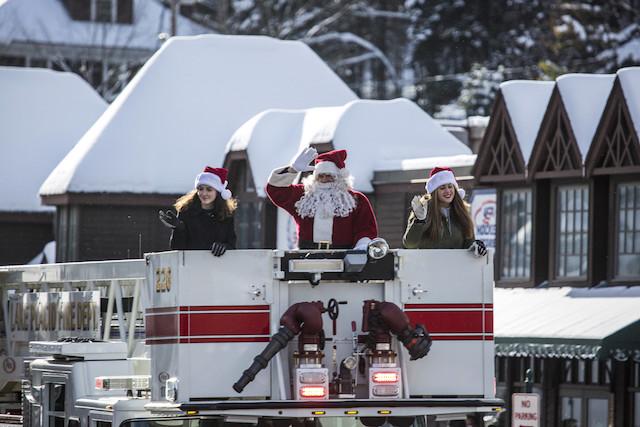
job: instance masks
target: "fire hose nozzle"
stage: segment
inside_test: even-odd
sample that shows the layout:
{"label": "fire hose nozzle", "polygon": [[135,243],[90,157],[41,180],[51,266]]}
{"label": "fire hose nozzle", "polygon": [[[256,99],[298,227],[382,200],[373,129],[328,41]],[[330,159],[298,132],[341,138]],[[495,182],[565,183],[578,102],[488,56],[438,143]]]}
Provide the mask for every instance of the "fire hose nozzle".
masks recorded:
{"label": "fire hose nozzle", "polygon": [[250,367],[244,371],[241,377],[233,386],[233,388],[236,392],[241,393],[247,385],[255,379],[255,377],[260,371],[268,366],[268,362],[295,337],[295,333],[285,326],[282,326],[278,332],[272,336],[271,340],[262,352],[254,358],[254,361]]}
{"label": "fire hose nozzle", "polygon": [[426,356],[429,352],[432,344],[432,340],[428,332],[424,326],[418,323],[414,329],[407,328],[396,335],[408,351],[411,357],[410,360],[416,360]]}

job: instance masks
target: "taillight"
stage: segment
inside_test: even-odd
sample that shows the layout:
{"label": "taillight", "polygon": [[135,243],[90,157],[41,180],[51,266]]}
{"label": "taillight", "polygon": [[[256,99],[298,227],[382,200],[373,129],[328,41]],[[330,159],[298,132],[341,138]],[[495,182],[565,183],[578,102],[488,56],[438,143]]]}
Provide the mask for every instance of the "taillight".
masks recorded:
{"label": "taillight", "polygon": [[324,398],[326,395],[326,391],[325,387],[321,386],[302,386],[300,389],[300,396],[304,398]]}
{"label": "taillight", "polygon": [[400,398],[402,388],[401,369],[396,367],[378,367],[374,366],[369,369],[369,399],[384,398]]}
{"label": "taillight", "polygon": [[373,382],[378,383],[394,383],[398,382],[398,374],[395,372],[375,372],[372,377]]}
{"label": "taillight", "polygon": [[328,369],[326,368],[296,368],[295,385],[297,392],[295,393],[296,399],[301,400],[310,399],[323,400],[329,398]]}

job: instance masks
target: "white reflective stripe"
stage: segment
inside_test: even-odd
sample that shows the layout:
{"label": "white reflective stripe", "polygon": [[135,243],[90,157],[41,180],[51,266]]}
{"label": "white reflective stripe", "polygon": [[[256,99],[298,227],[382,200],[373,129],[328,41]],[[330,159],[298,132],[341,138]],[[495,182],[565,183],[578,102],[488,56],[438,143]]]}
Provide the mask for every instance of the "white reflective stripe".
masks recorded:
{"label": "white reflective stripe", "polygon": [[273,186],[280,187],[287,187],[293,184],[298,174],[294,172],[282,172],[289,168],[285,167],[278,168],[272,171],[270,177],[269,175],[268,183]]}
{"label": "white reflective stripe", "polygon": [[325,218],[320,218],[317,214],[314,218],[313,229],[313,243],[328,242],[332,242],[333,217]]}

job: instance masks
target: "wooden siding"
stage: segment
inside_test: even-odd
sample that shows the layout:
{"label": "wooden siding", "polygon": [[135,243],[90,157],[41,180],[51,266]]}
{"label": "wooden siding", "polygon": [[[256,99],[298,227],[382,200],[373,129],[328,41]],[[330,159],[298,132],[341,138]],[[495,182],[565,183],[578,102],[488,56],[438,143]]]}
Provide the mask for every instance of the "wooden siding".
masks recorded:
{"label": "wooden siding", "polygon": [[35,214],[23,213],[19,214],[11,213],[0,213],[0,257],[0,265],[5,265],[24,264],[28,262],[41,252],[45,244],[54,239],[53,228],[53,214],[49,213],[43,214]]}
{"label": "wooden siding", "polygon": [[69,207],[59,207],[60,214],[56,225],[63,241],[58,244],[57,253],[60,262],[85,261],[139,258],[146,252],[169,250],[170,230],[158,220],[158,210],[169,208],[165,205],[155,206],[107,206],[81,205]]}

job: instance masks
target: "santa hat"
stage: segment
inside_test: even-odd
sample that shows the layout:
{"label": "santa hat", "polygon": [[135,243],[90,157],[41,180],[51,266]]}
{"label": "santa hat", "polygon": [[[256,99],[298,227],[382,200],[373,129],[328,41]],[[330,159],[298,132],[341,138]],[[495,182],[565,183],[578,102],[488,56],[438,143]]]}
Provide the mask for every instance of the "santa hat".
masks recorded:
{"label": "santa hat", "polygon": [[348,172],[345,167],[345,161],[347,157],[347,153],[346,150],[334,150],[318,155],[315,160],[315,166],[314,173],[315,175],[322,174],[330,174],[336,176],[345,176]]}
{"label": "santa hat", "polygon": [[448,184],[452,184],[456,189],[460,197],[464,198],[465,194],[465,190],[459,187],[452,169],[448,167],[434,167],[431,171],[425,187],[428,193],[432,193],[438,188],[443,185]]}
{"label": "santa hat", "polygon": [[196,188],[200,185],[206,185],[216,189],[224,200],[228,200],[232,195],[231,191],[226,188],[228,183],[227,178],[228,171],[223,168],[214,168],[207,166],[202,173],[200,173],[196,176],[195,183]]}

